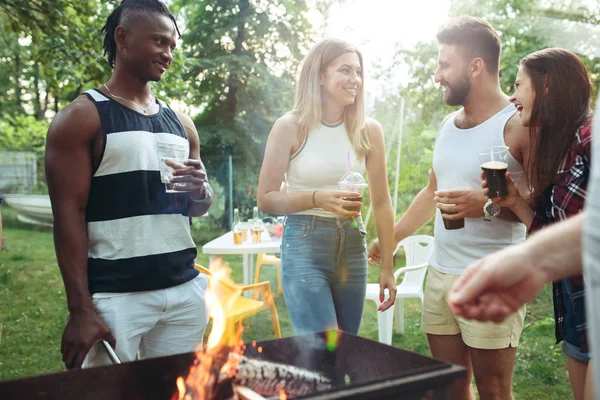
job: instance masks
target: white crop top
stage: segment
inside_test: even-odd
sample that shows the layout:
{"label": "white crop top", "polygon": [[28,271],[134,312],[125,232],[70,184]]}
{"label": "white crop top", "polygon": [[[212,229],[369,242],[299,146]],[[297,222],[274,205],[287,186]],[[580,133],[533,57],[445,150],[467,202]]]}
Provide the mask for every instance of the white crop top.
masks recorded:
{"label": "white crop top", "polygon": [[[286,186],[288,193],[293,193],[320,190],[338,190],[338,183],[342,176],[348,172],[348,154],[350,154],[350,162],[352,171],[364,174],[366,170],[364,158],[359,161],[349,139],[343,121],[339,124],[332,126],[321,123],[316,129],[310,132],[299,151],[291,158],[285,177]],[[294,213],[298,215],[314,215],[326,217],[337,217],[332,213],[319,208]]]}

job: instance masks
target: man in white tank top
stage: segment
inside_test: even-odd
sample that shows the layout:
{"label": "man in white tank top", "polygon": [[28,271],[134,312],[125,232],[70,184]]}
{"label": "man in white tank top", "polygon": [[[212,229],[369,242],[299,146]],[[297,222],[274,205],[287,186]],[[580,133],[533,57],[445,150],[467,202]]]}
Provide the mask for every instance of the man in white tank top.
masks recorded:
{"label": "man in white tank top", "polygon": [[[446,301],[447,294],[455,279],[474,261],[512,244],[525,240],[525,226],[508,210],[493,208],[482,191],[478,150],[495,146],[509,146],[508,170],[512,175],[524,177],[522,164],[526,164],[529,144],[528,131],[521,127],[514,109],[500,87],[498,69],[501,45],[496,33],[486,21],[470,17],[459,17],[451,21],[439,31],[437,37],[440,45],[435,80],[445,89],[444,100],[448,105],[463,107],[444,119],[436,140],[433,164],[428,185],[417,195],[406,212],[395,224],[395,237],[396,243],[410,235],[435,215],[435,249],[431,259],[425,291],[422,327],[427,334],[429,345],[433,356],[467,368],[469,377],[453,385],[453,399],[474,399],[469,383],[474,373],[480,399],[512,399],[512,373],[525,312],[524,307],[500,325],[465,320],[454,316]],[[465,219],[462,229],[447,230],[444,226],[444,218],[449,221]],[[377,240],[370,248],[369,257],[376,262],[379,257],[379,248]],[[445,214],[443,220],[440,211],[455,212],[454,216]],[[517,185],[522,190],[524,182]]]}

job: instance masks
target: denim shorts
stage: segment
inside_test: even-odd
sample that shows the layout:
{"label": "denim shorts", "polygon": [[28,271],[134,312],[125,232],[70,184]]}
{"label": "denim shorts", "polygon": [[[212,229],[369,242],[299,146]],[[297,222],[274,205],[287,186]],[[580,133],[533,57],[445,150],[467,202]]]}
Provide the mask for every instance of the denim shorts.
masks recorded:
{"label": "denim shorts", "polygon": [[568,279],[564,279],[561,281],[562,285],[565,311],[564,322],[564,331],[565,335],[563,347],[563,352],[569,357],[584,363],[588,363],[590,359],[590,353],[582,351],[579,345],[579,337],[576,326],[576,321],[572,298],[571,288]]}
{"label": "denim shorts", "polygon": [[314,333],[330,329],[339,329],[357,335],[361,321],[367,285],[367,259],[366,230],[361,217],[345,218],[331,218],[307,215],[291,215],[286,218],[281,245],[281,268],[284,296],[296,334]]}

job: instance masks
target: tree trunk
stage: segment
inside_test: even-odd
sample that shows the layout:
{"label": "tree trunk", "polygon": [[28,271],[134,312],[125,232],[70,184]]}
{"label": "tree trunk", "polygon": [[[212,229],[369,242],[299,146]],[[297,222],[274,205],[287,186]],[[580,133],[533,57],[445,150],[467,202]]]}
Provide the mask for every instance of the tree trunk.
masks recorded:
{"label": "tree trunk", "polygon": [[39,75],[40,73],[39,68],[39,64],[35,62],[34,67],[33,75],[34,83],[34,114],[38,120],[43,120],[42,110],[40,90],[39,83]]}
{"label": "tree trunk", "polygon": [[39,120],[41,120],[45,119],[46,111],[48,110],[48,106],[50,95],[48,91],[46,90],[44,94],[44,97],[43,104],[41,107],[40,113]]}
{"label": "tree trunk", "polygon": [[18,114],[24,112],[21,99],[22,93],[22,89],[20,84],[21,70],[21,59],[19,54],[15,54],[15,96],[16,110]]}
{"label": "tree trunk", "polygon": [[[239,81],[237,74],[233,73],[229,77],[227,82],[228,90],[227,96],[225,104],[225,109],[222,115],[225,123],[234,123],[237,106],[237,96]],[[245,30],[246,19],[248,18],[249,0],[240,0],[239,4],[240,10],[238,17],[238,30],[236,38],[234,42],[234,48],[233,53],[236,57],[239,57],[243,51],[243,45],[245,38],[246,28]]]}
{"label": "tree trunk", "polygon": [[[224,110],[220,113],[223,119],[224,124],[234,127],[238,100],[237,95],[239,86],[239,79],[237,73],[231,72],[227,82],[228,91],[224,106]],[[238,31],[234,43],[234,48],[233,53],[238,59],[243,51],[243,45],[245,38],[246,31],[245,24],[248,17],[249,5],[249,0],[239,0],[240,11],[238,15]],[[234,207],[233,206],[226,195],[225,208],[225,214],[221,222],[221,226],[230,228],[229,223],[230,207]],[[233,156],[233,149],[230,149],[229,154]],[[228,187],[229,183],[224,187]]]}

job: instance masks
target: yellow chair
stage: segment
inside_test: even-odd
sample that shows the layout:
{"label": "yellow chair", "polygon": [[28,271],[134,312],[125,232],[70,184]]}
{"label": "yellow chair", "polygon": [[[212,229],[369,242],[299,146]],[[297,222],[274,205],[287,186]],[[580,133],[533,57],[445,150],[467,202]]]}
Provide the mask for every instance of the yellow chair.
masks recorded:
{"label": "yellow chair", "polygon": [[[276,256],[261,253],[257,255],[256,268],[255,276],[254,281],[255,284],[259,283],[260,279],[260,273],[263,265],[275,265],[277,269],[278,289],[278,293],[280,294],[282,293],[281,276],[281,260]],[[254,299],[258,299],[258,292],[259,291],[255,290],[254,295]]]}
{"label": "yellow chair", "polygon": [[[237,323],[241,323],[242,320],[263,310],[268,309],[270,312],[275,335],[278,338],[282,338],[281,333],[277,310],[271,294],[269,282],[263,282],[245,286],[241,285],[237,285],[233,286],[224,282],[225,288],[229,288],[233,291],[237,290],[242,292],[249,290],[255,290],[261,293],[262,300],[256,300],[240,296],[236,299],[230,312],[226,317],[234,323],[228,325],[233,326]],[[196,264],[195,268],[208,276],[212,276],[211,271],[206,268]]]}

